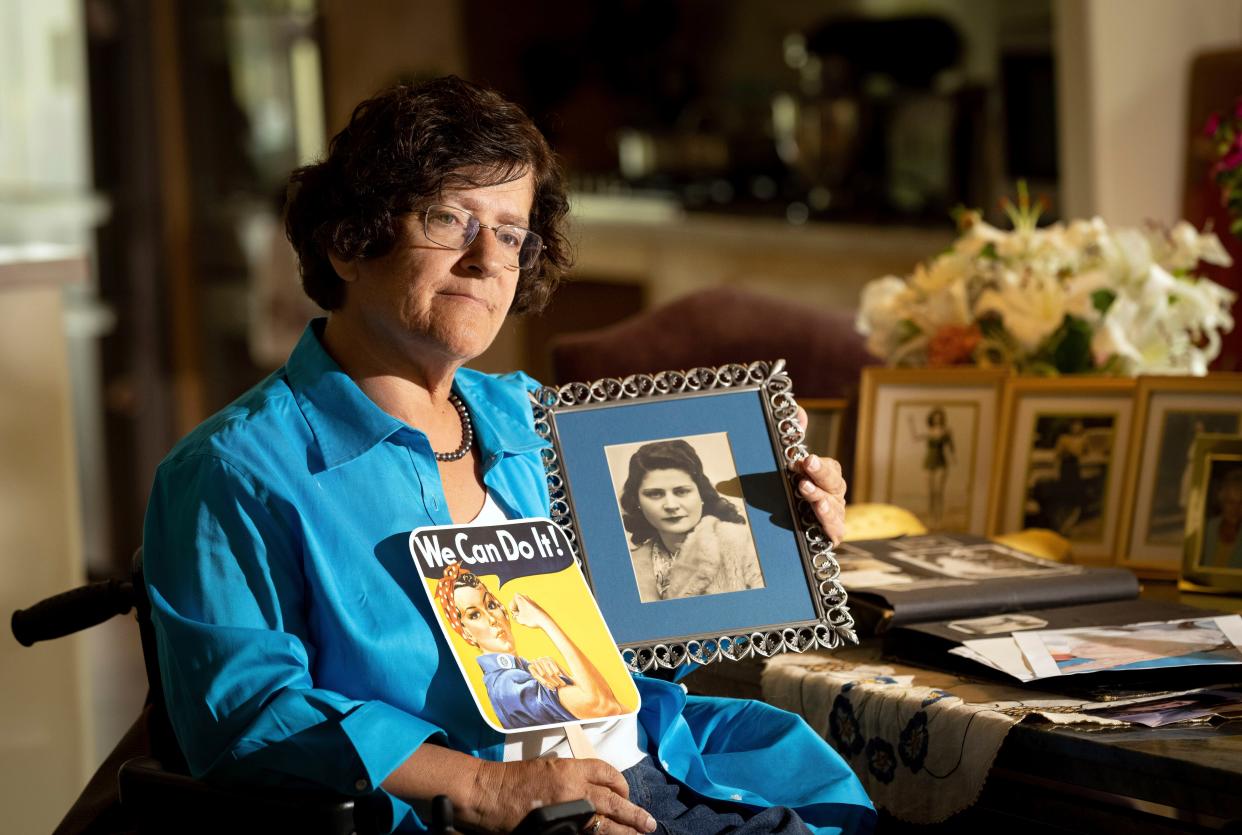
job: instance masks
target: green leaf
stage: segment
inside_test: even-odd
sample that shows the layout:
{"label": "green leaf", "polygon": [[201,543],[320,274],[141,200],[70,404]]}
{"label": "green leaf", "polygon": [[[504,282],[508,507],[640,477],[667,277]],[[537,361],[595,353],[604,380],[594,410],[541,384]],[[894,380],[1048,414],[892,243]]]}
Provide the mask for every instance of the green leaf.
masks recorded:
{"label": "green leaf", "polygon": [[1127,372],[1127,363],[1120,356],[1113,354],[1098,370],[1102,375],[1111,376],[1124,376]]}
{"label": "green leaf", "polygon": [[997,260],[999,257],[997,250],[993,242],[988,242],[981,250],[978,257],[990,260]]}
{"label": "green leaf", "polygon": [[1113,291],[1105,288],[1094,291],[1091,296],[1093,306],[1098,312],[1102,314],[1106,313],[1116,299],[1117,294]]}
{"label": "green leaf", "polygon": [[1023,368],[1023,373],[1036,376],[1051,377],[1058,375],[1058,369],[1052,364],[1046,361],[1040,360],[1027,363]]}
{"label": "green leaf", "polygon": [[1092,355],[1090,350],[1092,330],[1088,323],[1075,317],[1066,316],[1061,326],[1051,339],[1053,363],[1060,373],[1081,373],[1089,370],[1093,367]]}
{"label": "green leaf", "polygon": [[921,330],[912,320],[906,319],[898,321],[897,330],[897,340],[899,344],[903,343],[921,334]]}

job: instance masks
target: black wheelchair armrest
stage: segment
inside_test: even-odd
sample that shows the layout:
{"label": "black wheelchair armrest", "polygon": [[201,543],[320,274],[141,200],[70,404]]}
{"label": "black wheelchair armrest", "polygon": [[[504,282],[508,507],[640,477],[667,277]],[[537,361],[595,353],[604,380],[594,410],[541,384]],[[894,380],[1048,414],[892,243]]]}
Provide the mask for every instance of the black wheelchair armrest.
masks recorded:
{"label": "black wheelchair armrest", "polygon": [[[174,833],[181,835],[252,835],[293,832],[303,835],[369,835],[380,832],[381,802],[375,796],[349,797],[309,788],[224,786],[213,784],[167,769],[154,757],[137,757],[124,762],[117,775],[122,813],[141,834]],[[538,808],[527,815],[511,835],[576,835],[594,814],[594,806],[585,799]],[[449,800],[442,796],[432,803],[431,835],[456,835]]]}
{"label": "black wheelchair armrest", "polygon": [[297,832],[301,835],[364,835],[378,832],[376,800],[337,795],[320,790],[283,787],[237,787],[216,785],[165,769],[157,759],[139,756],[121,765],[118,778],[122,811],[142,833],[254,833]]}

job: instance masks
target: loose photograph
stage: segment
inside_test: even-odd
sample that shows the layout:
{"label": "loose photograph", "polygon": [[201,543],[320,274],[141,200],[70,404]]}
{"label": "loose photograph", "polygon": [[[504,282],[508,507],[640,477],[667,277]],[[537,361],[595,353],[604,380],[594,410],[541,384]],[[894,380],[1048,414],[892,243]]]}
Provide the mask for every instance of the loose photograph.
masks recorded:
{"label": "loose photograph", "polygon": [[1085,415],[1041,414],[1036,417],[1026,465],[1024,528],[1049,528],[1072,540],[1100,541],[1104,534],[1105,501],[1114,463],[1115,418],[1111,415]]}
{"label": "loose photograph", "polygon": [[1241,664],[1242,658],[1238,646],[1242,641],[1242,619],[1237,615],[1220,617],[1085,628],[1015,633],[1014,639],[1037,677],[1059,676],[1108,670],[1114,671],[1215,664]]}
{"label": "loose photograph", "polygon": [[1083,712],[1148,727],[1161,727],[1171,724],[1221,714],[1242,704],[1242,692],[1235,690],[1199,690],[1109,707],[1089,708]]}
{"label": "loose photograph", "polygon": [[1007,613],[949,622],[948,628],[969,635],[983,636],[1012,633],[1018,631],[1047,628],[1048,624],[1046,620],[1032,615],[1021,613]]}
{"label": "loose photograph", "polygon": [[641,603],[647,603],[764,588],[765,584],[727,432],[604,446]]}

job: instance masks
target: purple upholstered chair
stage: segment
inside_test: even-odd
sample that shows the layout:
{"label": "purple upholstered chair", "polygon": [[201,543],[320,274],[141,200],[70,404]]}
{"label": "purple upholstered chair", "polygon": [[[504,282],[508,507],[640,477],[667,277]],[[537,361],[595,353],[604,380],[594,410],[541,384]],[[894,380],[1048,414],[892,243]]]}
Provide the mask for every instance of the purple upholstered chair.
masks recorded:
{"label": "purple upholstered chair", "polygon": [[551,342],[552,366],[556,382],[584,381],[666,370],[785,358],[797,398],[846,398],[851,404],[844,417],[841,458],[846,474],[852,471],[856,395],[862,366],[877,362],[865,351],[863,338],[854,331],[854,311],[829,310],[733,287],[720,287],[699,291],[599,330],[559,335]]}

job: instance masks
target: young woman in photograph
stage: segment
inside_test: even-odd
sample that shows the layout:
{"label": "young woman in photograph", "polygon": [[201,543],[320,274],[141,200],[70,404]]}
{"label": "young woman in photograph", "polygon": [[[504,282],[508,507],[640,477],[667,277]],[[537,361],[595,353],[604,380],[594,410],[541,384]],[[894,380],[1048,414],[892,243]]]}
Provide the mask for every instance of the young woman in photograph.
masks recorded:
{"label": "young woman in photograph", "polygon": [[912,416],[909,423],[911,434],[915,440],[927,444],[922,466],[928,472],[928,526],[934,529],[941,528],[944,516],[944,495],[950,466],[954,464],[955,450],[952,432],[948,427],[946,411],[937,405],[929,411],[926,418],[927,432],[919,433]]}
{"label": "young woman in photograph", "polygon": [[716,491],[707,477],[698,454],[686,440],[676,439],[649,443],[640,447],[630,460],[628,475],[620,499],[624,525],[630,534],[632,560],[641,600],[647,602],[759,588],[765,585],[749,527],[739,510]]}

